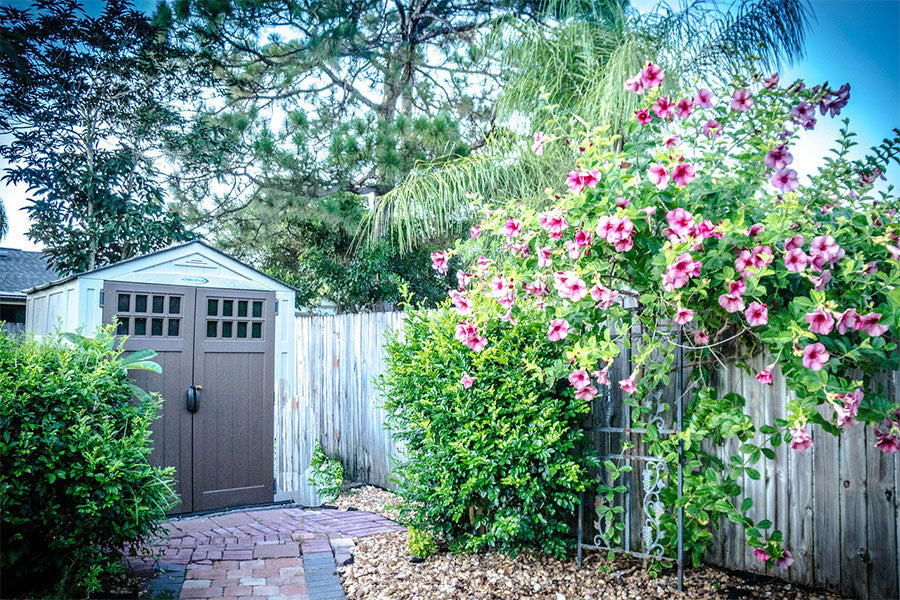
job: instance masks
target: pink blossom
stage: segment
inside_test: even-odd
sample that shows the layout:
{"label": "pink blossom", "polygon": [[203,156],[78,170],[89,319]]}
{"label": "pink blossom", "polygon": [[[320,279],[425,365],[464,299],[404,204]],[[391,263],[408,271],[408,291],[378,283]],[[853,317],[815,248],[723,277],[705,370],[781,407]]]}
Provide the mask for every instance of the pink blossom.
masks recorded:
{"label": "pink blossom", "polygon": [[691,164],[687,163],[680,163],[672,170],[672,180],[678,185],[683,187],[689,184],[696,176],[695,170]]}
{"label": "pink blossom", "polygon": [[860,315],[859,319],[858,328],[872,337],[879,337],[888,331],[889,326],[877,324],[882,315],[874,312],[864,315]]}
{"label": "pink blossom", "polygon": [[568,299],[573,302],[578,302],[586,296],[588,292],[585,282],[580,278],[573,276],[566,280],[565,285],[566,295],[560,294],[560,296]]}
{"label": "pink blossom", "polygon": [[598,238],[605,239],[608,243],[612,244],[617,252],[625,252],[629,250],[633,247],[633,242],[632,235],[635,227],[628,217],[607,217],[603,216],[598,222],[596,233]]}
{"label": "pink blossom", "polygon": [[701,107],[706,108],[712,108],[712,103],[714,99],[713,93],[710,89],[702,88],[698,90],[696,95],[694,99],[694,104]]}
{"label": "pink blossom", "polygon": [[702,263],[699,261],[694,261],[692,257],[689,253],[682,253],[672,264],[668,266],[663,276],[663,286],[666,291],[672,291],[683,287],[688,283],[689,279],[698,276]]}
{"label": "pink blossom", "polygon": [[682,208],[678,207],[666,213],[666,220],[669,227],[676,236],[683,239],[695,232],[695,221],[693,216],[689,212]]}
{"label": "pink blossom", "polygon": [[522,232],[522,222],[512,217],[509,217],[502,229],[503,234],[508,238],[512,239],[520,236]]}
{"label": "pink blossom", "polygon": [[743,89],[734,91],[731,103],[731,109],[738,111],[747,112],[754,104],[750,91],[745,89]]}
{"label": "pink blossom", "polygon": [[830,355],[827,351],[822,343],[817,342],[808,345],[804,348],[802,362],[803,366],[814,371],[822,370],[830,359]]}
{"label": "pink blossom", "polygon": [[832,331],[835,321],[832,315],[828,312],[821,308],[818,308],[812,312],[806,314],[805,320],[809,324],[809,328],[812,333],[827,335]]}
{"label": "pink blossom", "polygon": [[547,296],[549,292],[545,283],[540,280],[529,283],[523,283],[523,287],[526,293],[533,295],[537,297],[542,297]]}
{"label": "pink blossom", "polygon": [[544,145],[549,138],[541,132],[535,132],[534,137],[534,142],[532,146],[532,150],[536,156],[542,156],[543,154]]}
{"label": "pink blossom", "polygon": [[470,273],[463,272],[461,269],[456,272],[457,282],[458,280],[458,286],[461,290],[465,288],[470,282],[472,277]]}
{"label": "pink blossom", "polygon": [[468,315],[472,313],[472,303],[465,292],[458,292],[454,290],[450,290],[447,294],[451,297],[452,303],[460,315]]}
{"label": "pink blossom", "polygon": [[431,253],[430,257],[432,262],[432,267],[444,276],[448,271],[448,254],[444,251],[439,251],[437,252]]}
{"label": "pink blossom", "polygon": [[728,287],[730,295],[741,297],[746,290],[746,285],[743,280],[740,279],[729,282]]}
{"label": "pink blossom", "polygon": [[581,229],[579,229],[575,236],[574,240],[579,247],[583,247],[591,245],[592,239],[591,234]]}
{"label": "pink blossom", "polygon": [[792,449],[800,451],[804,451],[812,447],[814,442],[811,436],[808,432],[805,424],[801,426],[795,426],[790,429],[792,437],[790,444]]}
{"label": "pink blossom", "polygon": [[736,296],[732,294],[721,294],[718,299],[719,304],[729,313],[738,312],[744,310],[745,306],[743,300],[740,296]]}
{"label": "pink blossom", "polygon": [[798,247],[787,252],[784,258],[784,263],[787,270],[795,272],[802,272],[807,267],[808,261],[807,255]]}
{"label": "pink blossom", "polygon": [[585,187],[595,188],[599,182],[600,172],[595,169],[587,172],[577,171],[573,171],[568,174],[567,179],[567,185],[569,189],[576,193],[580,193]]}
{"label": "pink blossom", "polygon": [[814,257],[822,255],[825,261],[830,261],[835,258],[839,258],[844,255],[843,251],[832,236],[816,236],[811,242],[811,253]]}
{"label": "pink blossom", "polygon": [[787,150],[786,146],[782,143],[777,145],[774,149],[767,152],[764,158],[764,162],[766,166],[775,170],[783,170],[790,164],[793,162],[793,157]]}
{"label": "pink blossom", "polygon": [[745,315],[750,326],[760,326],[768,324],[768,317],[767,306],[758,302],[752,302],[746,310]]}
{"label": "pink blossom", "polygon": [[832,277],[831,270],[829,269],[824,269],[820,275],[811,277],[811,280],[816,290],[820,290],[824,289],[827,284],[831,281]]}
{"label": "pink blossom", "polygon": [[893,432],[895,428],[892,421],[888,419],[884,419],[879,425],[873,429],[876,438],[875,445],[878,449],[885,453],[896,453],[900,448],[900,436]]}
{"label": "pink blossom", "polygon": [[633,394],[636,390],[635,378],[635,374],[633,374],[629,377],[619,381],[619,385],[622,390],[629,394]]}
{"label": "pink blossom", "polygon": [[640,94],[644,93],[645,89],[641,77],[640,73],[627,79],[624,83],[624,89],[631,92]]}
{"label": "pink blossom", "polygon": [[660,163],[653,163],[648,170],[648,177],[652,184],[661,189],[666,189],[669,184],[669,177],[668,170]]}
{"label": "pink blossom", "polygon": [[843,335],[849,330],[856,330],[860,328],[860,320],[857,311],[853,308],[849,308],[842,312],[838,318],[836,327],[839,333]]}
{"label": "pink blossom", "polygon": [[747,232],[747,236],[757,238],[759,234],[765,231],[765,226],[761,224],[754,224],[749,228]]}
{"label": "pink blossom", "polygon": [[652,121],[652,115],[649,109],[640,109],[635,111],[636,118],[640,124],[645,125]]}
{"label": "pink blossom", "polygon": [[614,304],[618,298],[619,294],[618,291],[608,289],[597,284],[590,289],[590,294],[593,300],[598,303],[598,307],[603,309],[608,308]]}
{"label": "pink blossom", "polygon": [[774,89],[777,87],[780,78],[778,73],[774,73],[769,77],[763,79],[763,84],[766,89]]}
{"label": "pink blossom", "polygon": [[666,119],[670,117],[673,109],[675,108],[675,104],[671,102],[668,96],[663,96],[658,98],[652,109],[661,119]]}
{"label": "pink blossom", "polygon": [[565,242],[564,246],[567,253],[570,259],[576,260],[580,257],[581,253],[580,247],[576,241],[570,240]]}
{"label": "pink blossom", "polygon": [[455,338],[474,351],[479,353],[485,346],[487,341],[485,337],[479,335],[477,327],[466,320],[457,324],[455,332]]}
{"label": "pink blossom", "polygon": [[545,213],[539,218],[539,222],[542,228],[547,231],[550,238],[557,240],[562,239],[563,233],[568,227],[568,222],[562,215],[555,213]]}
{"label": "pink blossom", "polygon": [[536,251],[537,256],[538,260],[538,266],[541,268],[550,267],[552,264],[552,249],[549,247],[538,247]]}
{"label": "pink blossom", "polygon": [[784,247],[785,251],[789,251],[795,249],[802,249],[805,240],[803,235],[799,234],[785,241]]}
{"label": "pink blossom", "polygon": [[590,384],[590,378],[587,372],[583,370],[575,370],[569,375],[568,379],[569,383],[577,390],[579,390]]}
{"label": "pink blossom", "polygon": [[761,562],[765,562],[769,560],[770,556],[765,550],[758,548],[754,548],[753,553],[757,559]]}
{"label": "pink blossom", "polygon": [[576,391],[575,396],[576,399],[589,401],[593,399],[596,395],[598,391],[596,387],[592,385],[586,385],[586,386]]}
{"label": "pink blossom", "polygon": [[685,118],[689,117],[692,111],[693,107],[693,101],[689,98],[683,98],[677,103],[676,108],[676,113],[679,118]]}
{"label": "pink blossom", "polygon": [[784,549],[782,552],[782,556],[776,559],[773,565],[778,568],[789,568],[794,562],[792,555],[788,550]]}
{"label": "pink blossom", "polygon": [[652,218],[656,213],[657,209],[653,206],[648,206],[639,210],[645,214],[645,219],[649,227],[652,223]]}
{"label": "pink blossom", "polygon": [[596,371],[592,373],[593,377],[597,380],[598,383],[607,386],[611,385],[608,375],[609,364],[604,369]]}
{"label": "pink blossom", "polygon": [[783,169],[774,172],[771,177],[771,181],[774,187],[783,191],[791,191],[796,189],[800,186],[797,177],[797,172],[792,169]]}
{"label": "pink blossom", "polygon": [[762,384],[767,385],[772,385],[774,379],[773,372],[771,369],[768,368],[758,372],[756,375],[757,380]]}
{"label": "pink blossom", "polygon": [[713,139],[720,136],[722,131],[722,127],[721,123],[714,119],[710,119],[704,124],[703,129],[704,133],[711,139]]}
{"label": "pink blossom", "polygon": [[815,107],[804,101],[792,108],[791,113],[795,121],[802,124],[805,129],[813,129],[816,123],[815,111]]}
{"label": "pink blossom", "polygon": [[478,238],[481,234],[481,227],[477,225],[470,227],[470,237],[473,239]]}
{"label": "pink blossom", "polygon": [[474,380],[467,372],[462,375],[460,382],[462,386],[467,389],[471,388],[474,382]]}
{"label": "pink blossom", "polygon": [[509,323],[513,326],[518,325],[518,319],[513,318],[511,310],[509,310],[500,316],[500,320]]}
{"label": "pink blossom", "polygon": [[696,330],[693,335],[694,343],[698,346],[704,346],[710,344],[710,337],[705,331],[701,330]]}
{"label": "pink blossom", "polygon": [[836,419],[836,425],[841,428],[855,424],[859,407],[864,396],[862,389],[858,388],[854,392],[848,393],[841,393],[836,395],[836,400],[840,401],[841,405],[835,407]]}
{"label": "pink blossom", "polygon": [[685,325],[693,319],[694,315],[694,311],[690,309],[683,307],[678,307],[674,318],[675,322],[681,325]]}
{"label": "pink blossom", "polygon": [[641,73],[641,81],[644,88],[649,90],[658,87],[662,82],[665,75],[663,70],[658,65],[648,62]]}
{"label": "pink blossom", "polygon": [[681,140],[678,135],[669,137],[664,140],[664,146],[667,148],[672,148],[679,144]]}
{"label": "pink blossom", "polygon": [[622,209],[626,208],[631,204],[630,200],[623,197],[617,197],[615,202],[617,207]]}
{"label": "pink blossom", "polygon": [[566,338],[568,334],[569,324],[565,319],[555,319],[550,322],[548,333],[548,339],[551,341],[559,341]]}

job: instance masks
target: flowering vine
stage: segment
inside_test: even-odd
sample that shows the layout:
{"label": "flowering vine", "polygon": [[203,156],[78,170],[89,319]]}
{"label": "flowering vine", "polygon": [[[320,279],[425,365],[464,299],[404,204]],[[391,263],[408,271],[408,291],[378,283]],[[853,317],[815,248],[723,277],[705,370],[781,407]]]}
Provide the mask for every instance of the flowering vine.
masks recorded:
{"label": "flowering vine", "polygon": [[[543,322],[546,339],[559,344],[559,359],[541,368],[549,384],[566,378],[575,397],[589,402],[602,386],[618,385],[633,408],[634,422],[647,428],[643,442],[674,469],[679,440],[686,452],[685,510],[696,546],[690,551],[698,561],[709,538],[708,525],[723,516],[744,525],[757,559],[784,569],[794,560],[770,522],[747,518],[751,497],[737,504],[739,476],[760,477],[753,465],[783,443],[802,453],[814,445],[811,426],[835,434],[858,423],[873,425],[877,449],[895,453],[900,447],[900,409],[871,380],[881,371],[900,367],[900,230],[897,197],[875,189],[876,182],[900,150],[900,132],[861,160],[851,160],[852,135],[846,127],[820,171],[803,184],[794,168],[793,146],[801,130],[815,128],[817,116],[836,117],[849,100],[849,88],[807,87],[800,81],[782,87],[778,75],[741,77],[725,90],[698,89],[662,97],[663,70],[650,63],[623,85],[642,97],[641,106],[620,133],[594,127],[575,141],[550,132],[535,132],[532,151],[540,154],[548,144],[568,144],[574,151],[572,170],[540,210],[517,203],[486,207],[483,221],[472,229],[473,242],[431,256],[434,268],[445,273],[449,254],[486,249],[467,271],[458,273],[459,288],[450,292],[450,300],[459,317],[455,338],[476,354],[491,344],[491,334],[522,319]],[[787,417],[756,427],[744,410],[745,399],[733,393],[718,397],[709,367],[729,361],[744,364],[752,356],[767,356],[768,366],[755,373],[759,386],[771,385],[779,369],[794,394],[787,404]],[[683,432],[676,439],[659,436],[640,409],[641,399],[668,380],[678,344],[686,351],[695,385]],[[627,344],[632,344],[633,372],[619,382],[609,380],[608,368]],[[731,436],[739,439],[743,455],[721,462],[700,442],[720,443]],[[479,375],[469,368],[459,385],[468,390]],[[654,334],[631,341],[627,333],[638,327]]]}

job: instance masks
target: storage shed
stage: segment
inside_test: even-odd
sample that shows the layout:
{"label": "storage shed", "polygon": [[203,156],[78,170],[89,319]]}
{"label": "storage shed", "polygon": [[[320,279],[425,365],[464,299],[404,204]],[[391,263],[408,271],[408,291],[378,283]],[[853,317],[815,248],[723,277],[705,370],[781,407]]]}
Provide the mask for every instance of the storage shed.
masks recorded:
{"label": "storage shed", "polygon": [[275,394],[290,395],[294,388],[294,317],[295,289],[197,240],[58,280],[27,291],[26,330],[37,335],[81,329],[85,335],[93,335],[98,326],[117,321],[117,335],[128,336],[124,348],[129,351],[148,348],[157,351],[162,374],[140,371],[133,378],[142,388],[160,393],[164,400],[162,417],[154,423],[152,463],[175,467],[179,504],[170,512],[183,513],[266,503],[294,497],[295,490],[277,490],[274,473],[277,440],[287,439],[276,431]]}

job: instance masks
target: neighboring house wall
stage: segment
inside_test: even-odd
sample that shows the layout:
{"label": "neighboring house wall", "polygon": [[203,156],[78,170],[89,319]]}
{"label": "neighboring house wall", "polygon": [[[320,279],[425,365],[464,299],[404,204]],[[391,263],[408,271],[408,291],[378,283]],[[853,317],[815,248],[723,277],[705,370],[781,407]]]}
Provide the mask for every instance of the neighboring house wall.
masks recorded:
{"label": "neighboring house wall", "polygon": [[25,329],[27,304],[25,291],[36,286],[45,284],[56,278],[56,274],[47,266],[46,257],[40,252],[33,252],[10,248],[0,248],[0,322],[4,323],[1,327],[8,333],[19,333]]}

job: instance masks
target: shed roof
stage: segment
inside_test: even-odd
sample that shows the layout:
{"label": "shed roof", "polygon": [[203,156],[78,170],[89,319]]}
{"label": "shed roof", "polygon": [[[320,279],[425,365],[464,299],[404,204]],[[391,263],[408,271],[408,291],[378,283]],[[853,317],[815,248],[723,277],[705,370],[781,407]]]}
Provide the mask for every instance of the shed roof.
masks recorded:
{"label": "shed roof", "polygon": [[51,281],[38,285],[26,290],[27,294],[71,281],[83,276],[91,275],[130,263],[170,252],[177,249],[193,245],[199,245],[212,251],[228,260],[237,263],[263,277],[295,291],[295,287],[283,281],[265,273],[229,255],[201,240],[193,240],[148,253],[132,257],[121,261]]}
{"label": "shed roof", "polygon": [[0,248],[0,295],[7,297],[18,297],[25,298],[27,290],[36,286],[46,284],[57,278],[57,274],[48,266],[46,256],[41,252],[28,251],[12,248]]}

